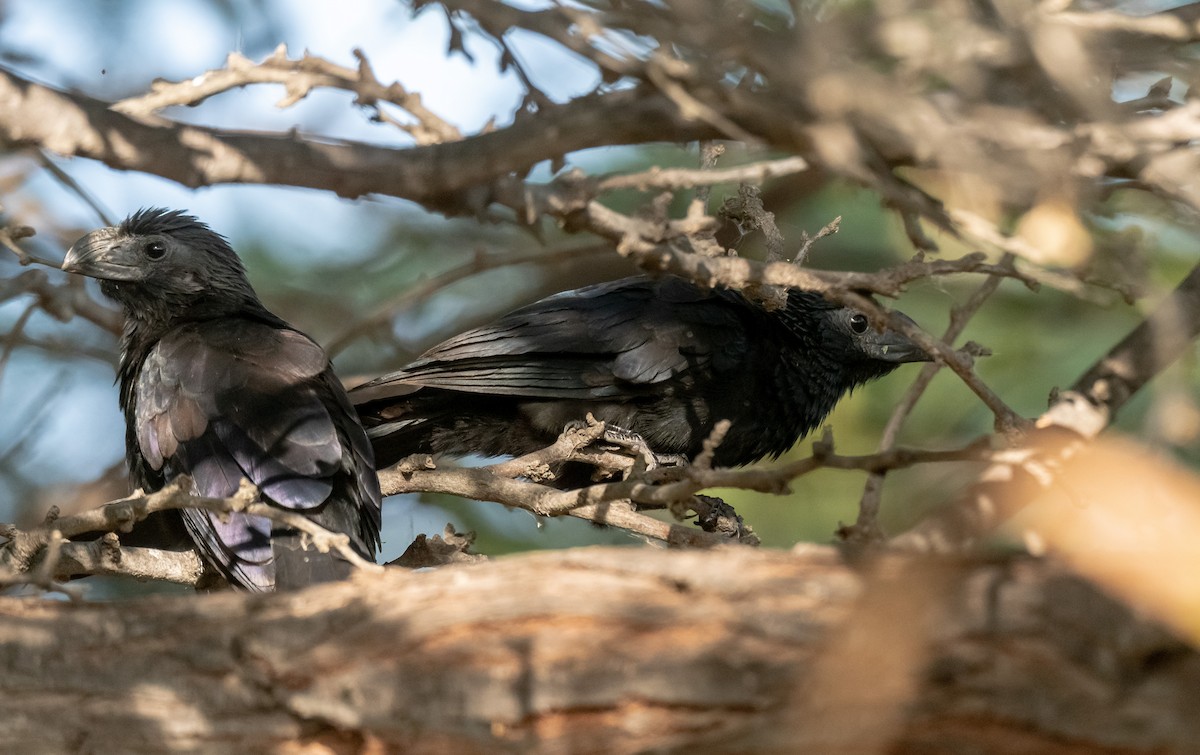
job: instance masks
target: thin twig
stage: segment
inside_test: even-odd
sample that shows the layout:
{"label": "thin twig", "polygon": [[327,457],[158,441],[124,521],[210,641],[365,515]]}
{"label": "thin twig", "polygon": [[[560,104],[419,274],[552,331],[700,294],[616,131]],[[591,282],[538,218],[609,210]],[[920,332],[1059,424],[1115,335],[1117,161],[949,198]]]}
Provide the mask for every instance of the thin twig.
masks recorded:
{"label": "thin twig", "polygon": [[793,256],[792,263],[798,265],[804,264],[812,248],[819,240],[835,234],[839,231],[842,220],[842,216],[839,215],[824,226],[814,235],[809,235],[806,230],[801,232],[801,246],[797,253]]}
{"label": "thin twig", "polygon": [[16,255],[20,264],[24,266],[36,264],[57,268],[56,264],[32,254],[24,249],[19,242],[24,239],[36,235],[36,231],[32,227],[20,225],[2,225],[0,229],[0,244]]}
{"label": "thin twig", "polygon": [[758,145],[762,143],[761,139],[719,111],[696,97],[679,81],[670,74],[671,61],[660,55],[654,55],[646,62],[645,71],[647,79],[676,104],[680,113],[685,119],[700,121],[709,125],[727,138],[751,145]]}
{"label": "thin twig", "polygon": [[27,306],[7,334],[3,338],[4,345],[0,353],[0,387],[3,387],[3,377],[12,354],[22,337],[26,326],[30,318],[37,308],[35,303]]}
{"label": "thin twig", "polygon": [[605,176],[595,179],[597,191],[603,192],[621,189],[635,189],[640,191],[663,190],[677,190],[696,188],[700,191],[717,184],[747,183],[756,184],[778,177],[800,173],[809,169],[809,163],[799,156],[780,159],[756,162],[722,169],[703,168],[698,170],[679,168],[652,168],[640,173]]}
{"label": "thin twig", "polygon": [[[721,156],[725,153],[726,149],[725,145],[711,140],[700,140],[699,145],[699,164],[700,172],[711,174]],[[705,184],[696,187],[695,196],[689,204],[688,216],[702,216],[708,214],[708,204],[711,192],[711,185]]]}
{"label": "thin twig", "polygon": [[45,149],[39,149],[38,154],[40,163],[57,181],[77,196],[92,209],[104,226],[116,226],[112,215],[106,210],[99,200],[72,176],[61,168]]}

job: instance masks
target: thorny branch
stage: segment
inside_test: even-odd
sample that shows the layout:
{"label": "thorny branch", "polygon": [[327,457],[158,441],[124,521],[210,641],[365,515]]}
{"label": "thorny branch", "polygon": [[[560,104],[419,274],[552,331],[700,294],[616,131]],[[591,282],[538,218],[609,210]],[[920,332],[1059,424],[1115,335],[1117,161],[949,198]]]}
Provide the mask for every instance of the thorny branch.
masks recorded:
{"label": "thorny branch", "polygon": [[[451,142],[396,149],[349,141],[331,142],[297,135],[266,135],[181,124],[159,119],[148,122],[119,113],[102,101],[41,86],[0,67],[0,144],[9,147],[39,146],[63,156],[90,157],[114,168],[147,172],[193,187],[227,183],[276,184],[327,190],[351,198],[376,193],[412,200],[436,211],[457,214],[478,212],[480,187],[526,170],[546,158],[546,153],[565,154],[592,147],[658,141],[666,124],[670,134],[686,141],[708,135],[707,130],[681,120],[668,100],[650,93],[628,90],[586,96],[540,111],[538,118],[524,119],[507,128]],[[109,135],[122,134],[121,145],[137,145],[136,149],[116,148]],[[479,154],[488,154],[493,159],[479,160]]]}

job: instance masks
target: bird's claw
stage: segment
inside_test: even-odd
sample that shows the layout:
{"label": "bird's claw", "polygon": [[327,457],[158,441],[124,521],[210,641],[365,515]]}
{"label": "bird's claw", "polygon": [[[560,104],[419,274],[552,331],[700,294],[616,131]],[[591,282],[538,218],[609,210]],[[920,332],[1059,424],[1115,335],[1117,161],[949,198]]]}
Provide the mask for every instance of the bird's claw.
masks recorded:
{"label": "bird's claw", "polygon": [[709,505],[705,510],[703,506],[695,509],[697,513],[697,523],[704,531],[722,534],[735,541],[750,545],[760,545],[760,540],[750,527],[732,507],[721,499],[712,496],[696,495],[698,502]]}
{"label": "bird's claw", "polygon": [[649,471],[664,467],[679,467],[687,465],[687,458],[680,454],[656,454],[643,437],[637,433],[617,426],[607,425],[599,441],[614,446],[617,450],[624,451],[636,459],[635,469],[639,471]]}

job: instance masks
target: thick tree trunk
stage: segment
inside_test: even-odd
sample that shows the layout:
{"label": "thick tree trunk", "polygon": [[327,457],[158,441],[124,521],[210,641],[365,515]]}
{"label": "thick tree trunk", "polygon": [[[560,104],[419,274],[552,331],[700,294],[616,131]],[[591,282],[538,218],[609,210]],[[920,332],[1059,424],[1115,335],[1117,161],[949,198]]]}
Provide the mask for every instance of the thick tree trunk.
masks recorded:
{"label": "thick tree trunk", "polygon": [[155,597],[119,603],[82,605],[30,599],[0,599],[0,727],[6,752],[147,752],[178,751],[631,752],[683,750],[714,752],[997,752],[1052,753],[1170,749],[1190,752],[1200,741],[1200,657],[1071,576],[1035,561],[969,566],[895,559],[876,565],[865,578],[824,547],[786,553],[741,548],[702,552],[608,548],[545,553],[415,572],[399,570],[290,594]]}

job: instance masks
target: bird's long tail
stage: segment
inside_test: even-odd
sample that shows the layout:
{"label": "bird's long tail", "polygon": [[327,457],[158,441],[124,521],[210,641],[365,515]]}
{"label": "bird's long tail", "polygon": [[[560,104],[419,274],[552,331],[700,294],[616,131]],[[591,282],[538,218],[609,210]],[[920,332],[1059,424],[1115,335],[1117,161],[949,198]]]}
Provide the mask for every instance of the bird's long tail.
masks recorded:
{"label": "bird's long tail", "polygon": [[429,432],[432,425],[427,417],[413,417],[392,421],[386,421],[366,427],[367,434],[373,448],[377,469],[384,469],[414,453],[431,452],[429,445]]}
{"label": "bird's long tail", "polygon": [[332,552],[321,553],[300,531],[288,528],[273,528],[268,519],[236,512],[222,517],[212,512],[192,509],[183,509],[184,520],[202,554],[229,582],[241,588],[257,592],[298,589],[314,583],[345,579],[353,569],[352,565]]}
{"label": "bird's long tail", "polygon": [[275,590],[298,589],[312,584],[346,579],[354,569],[353,565],[332,552],[321,553],[311,542],[298,531],[289,529],[274,529],[271,534],[271,540],[274,565]]}

